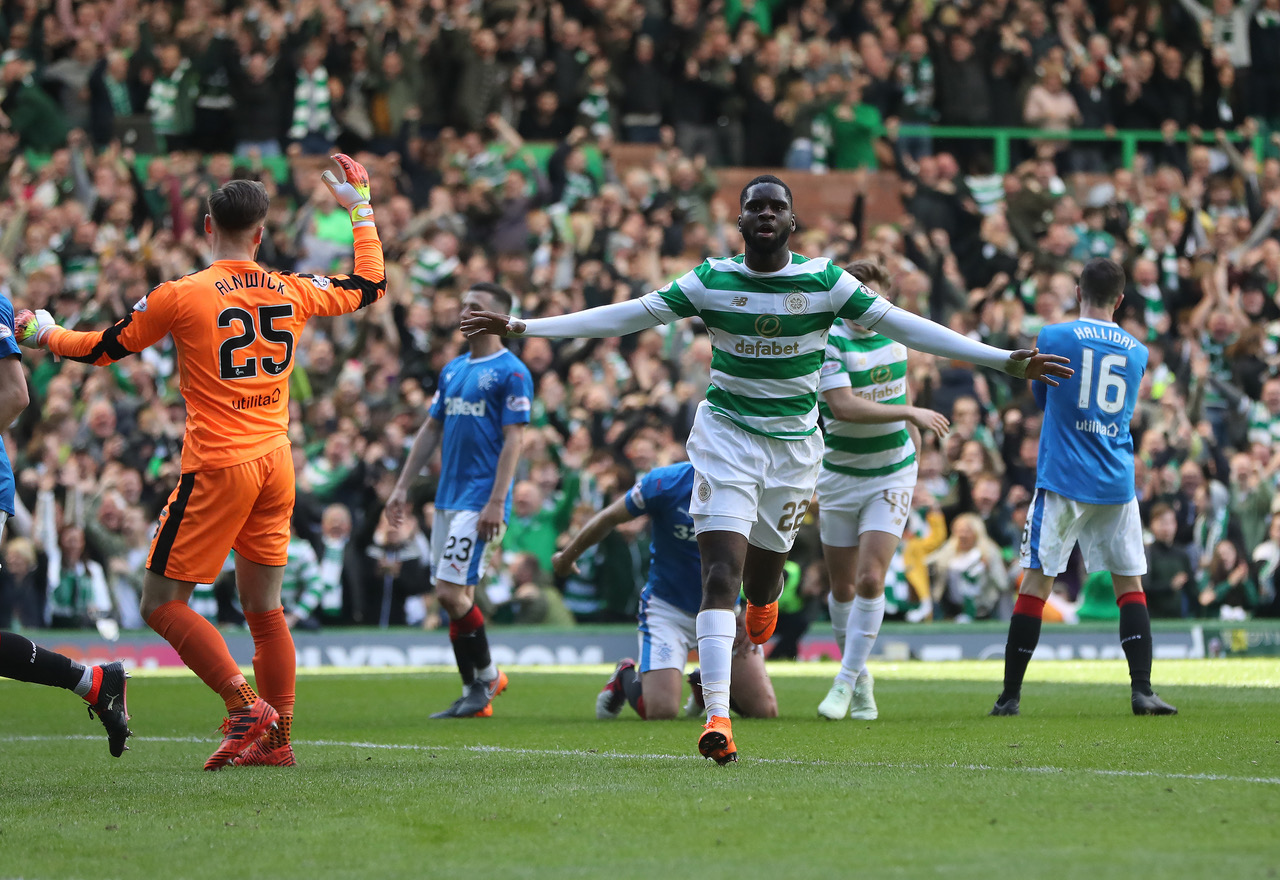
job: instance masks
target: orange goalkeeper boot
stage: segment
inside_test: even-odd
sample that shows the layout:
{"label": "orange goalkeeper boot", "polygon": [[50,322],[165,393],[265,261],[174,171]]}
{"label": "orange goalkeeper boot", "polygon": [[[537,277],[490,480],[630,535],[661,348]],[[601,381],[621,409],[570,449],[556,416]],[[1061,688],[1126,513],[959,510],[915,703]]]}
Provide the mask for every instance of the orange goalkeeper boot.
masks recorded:
{"label": "orange goalkeeper boot", "polygon": [[217,770],[230,764],[236,758],[251,748],[258,739],[269,730],[276,727],[279,720],[279,713],[264,700],[260,698],[242,711],[231,713],[223,722],[220,729],[224,736],[219,748],[206,760],[204,770]]}

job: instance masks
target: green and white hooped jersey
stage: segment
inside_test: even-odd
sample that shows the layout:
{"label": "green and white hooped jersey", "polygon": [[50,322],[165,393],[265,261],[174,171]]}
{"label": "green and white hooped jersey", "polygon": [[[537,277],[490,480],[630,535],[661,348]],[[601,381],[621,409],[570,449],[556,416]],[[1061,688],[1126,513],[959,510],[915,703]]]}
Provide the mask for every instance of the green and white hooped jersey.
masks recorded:
{"label": "green and white hooped jersey", "polygon": [[664,324],[678,318],[699,316],[708,328],[713,349],[707,402],[710,408],[750,433],[785,440],[801,440],[817,431],[818,387],[829,331],[837,318],[875,323],[891,308],[890,304],[826,258],[808,258],[794,253],[790,264],[774,273],[757,273],[745,266],[743,254],[729,259],[710,259],[664,288],[645,295],[641,301]]}
{"label": "green and white hooped jersey", "polygon": [[[907,347],[879,334],[857,328],[844,321],[836,321],[828,339],[819,390],[824,391],[840,387],[851,387],[855,395],[877,403],[907,405]],[[823,463],[825,470],[863,479],[889,477],[916,466],[916,452],[905,421],[876,424],[858,424],[835,419],[823,401],[819,406],[825,423],[826,452]]]}

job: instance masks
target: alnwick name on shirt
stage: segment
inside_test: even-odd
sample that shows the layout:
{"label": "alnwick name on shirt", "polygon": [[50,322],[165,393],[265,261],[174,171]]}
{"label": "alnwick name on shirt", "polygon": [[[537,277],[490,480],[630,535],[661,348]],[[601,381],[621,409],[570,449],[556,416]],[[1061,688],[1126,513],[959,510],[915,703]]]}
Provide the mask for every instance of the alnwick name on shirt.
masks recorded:
{"label": "alnwick name on shirt", "polygon": [[1112,342],[1131,349],[1137,346],[1138,342],[1123,330],[1117,327],[1110,327],[1082,324],[1071,328],[1079,340],[1092,340]]}
{"label": "alnwick name on shirt", "polygon": [[281,397],[281,392],[278,387],[270,394],[262,394],[245,396],[232,404],[233,409],[240,411],[261,406],[265,406],[275,404],[279,402]]}
{"label": "alnwick name on shirt", "polygon": [[284,291],[285,288],[278,279],[273,278],[268,272],[254,271],[215,282],[215,288],[224,296],[236,290],[251,288],[262,288],[273,291]]}

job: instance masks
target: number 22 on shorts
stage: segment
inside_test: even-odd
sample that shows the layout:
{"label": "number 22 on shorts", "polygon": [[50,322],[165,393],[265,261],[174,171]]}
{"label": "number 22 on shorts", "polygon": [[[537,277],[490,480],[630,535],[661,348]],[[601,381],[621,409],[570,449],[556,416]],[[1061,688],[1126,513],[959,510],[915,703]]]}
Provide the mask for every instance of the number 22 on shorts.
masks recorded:
{"label": "number 22 on shorts", "polygon": [[791,532],[798,532],[810,503],[809,498],[798,502],[788,502],[783,505],[783,514],[777,523],[777,530],[782,533]]}

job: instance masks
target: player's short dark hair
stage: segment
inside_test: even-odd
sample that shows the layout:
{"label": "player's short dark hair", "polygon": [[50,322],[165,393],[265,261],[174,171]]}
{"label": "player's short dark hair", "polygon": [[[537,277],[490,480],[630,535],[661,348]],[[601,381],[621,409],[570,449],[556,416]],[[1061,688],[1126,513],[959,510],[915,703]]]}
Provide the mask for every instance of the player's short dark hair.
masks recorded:
{"label": "player's short dark hair", "polygon": [[1111,259],[1099,257],[1091,259],[1086,263],[1081,271],[1078,281],[1083,301],[1089,305],[1105,307],[1113,304],[1122,296],[1126,282],[1125,272],[1119,264]]}
{"label": "player's short dark hair", "polygon": [[221,230],[232,233],[243,232],[261,225],[268,215],[269,198],[263,184],[258,181],[237,179],[229,181],[210,195],[208,199],[209,212],[214,222]]}
{"label": "player's short dark hair", "polygon": [[740,208],[744,207],[747,200],[747,194],[750,189],[756,185],[761,184],[775,184],[780,186],[784,191],[786,195],[788,206],[793,209],[793,199],[792,192],[788,185],[777,176],[770,174],[756,176],[747,183],[740,192]]}
{"label": "player's short dark hair", "polygon": [[514,302],[514,298],[510,291],[498,284],[489,282],[475,282],[469,286],[468,291],[477,291],[487,294],[495,300],[495,304],[502,313],[509,314]]}

